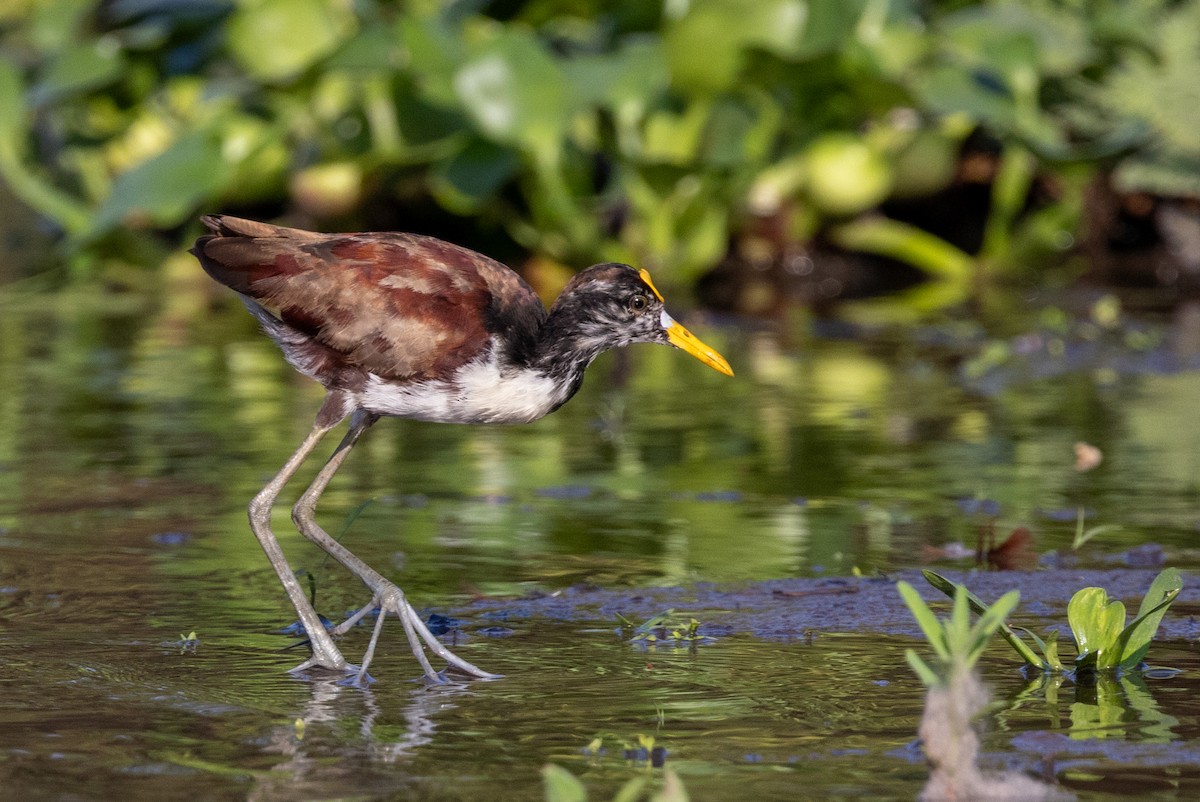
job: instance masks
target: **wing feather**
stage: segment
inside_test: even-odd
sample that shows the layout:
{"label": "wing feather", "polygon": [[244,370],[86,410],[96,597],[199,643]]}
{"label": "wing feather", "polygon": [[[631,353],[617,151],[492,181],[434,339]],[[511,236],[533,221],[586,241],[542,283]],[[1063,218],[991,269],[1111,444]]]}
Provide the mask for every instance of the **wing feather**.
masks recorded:
{"label": "wing feather", "polygon": [[490,348],[493,335],[500,335],[512,348],[508,357],[517,361],[530,350],[547,312],[529,285],[507,267],[481,254],[429,237],[402,233],[320,234],[222,216],[203,218],[212,233],[200,238],[193,249],[205,270],[215,279],[270,310],[283,323],[344,360],[343,368],[357,368],[387,379],[443,379]]}

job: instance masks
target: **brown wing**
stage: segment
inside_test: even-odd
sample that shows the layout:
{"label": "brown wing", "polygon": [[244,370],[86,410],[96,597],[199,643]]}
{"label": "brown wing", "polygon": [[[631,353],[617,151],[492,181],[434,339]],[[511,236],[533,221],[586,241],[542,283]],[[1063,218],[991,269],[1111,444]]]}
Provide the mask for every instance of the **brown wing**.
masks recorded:
{"label": "brown wing", "polygon": [[446,376],[490,347],[491,334],[502,334],[519,352],[531,343],[547,313],[531,288],[511,270],[486,256],[430,237],[395,233],[319,234],[222,216],[203,218],[212,233],[199,239],[192,250],[211,277],[274,311],[284,323],[342,357],[345,364],[388,378],[437,378]]}

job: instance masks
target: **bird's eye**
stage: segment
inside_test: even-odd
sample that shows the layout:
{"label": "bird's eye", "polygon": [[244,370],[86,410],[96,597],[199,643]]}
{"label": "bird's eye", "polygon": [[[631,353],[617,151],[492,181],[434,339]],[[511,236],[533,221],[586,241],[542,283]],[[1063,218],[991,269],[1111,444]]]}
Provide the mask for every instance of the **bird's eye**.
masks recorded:
{"label": "bird's eye", "polygon": [[645,309],[649,304],[649,300],[647,296],[643,294],[636,294],[631,297],[629,301],[629,309],[633,312],[639,312]]}

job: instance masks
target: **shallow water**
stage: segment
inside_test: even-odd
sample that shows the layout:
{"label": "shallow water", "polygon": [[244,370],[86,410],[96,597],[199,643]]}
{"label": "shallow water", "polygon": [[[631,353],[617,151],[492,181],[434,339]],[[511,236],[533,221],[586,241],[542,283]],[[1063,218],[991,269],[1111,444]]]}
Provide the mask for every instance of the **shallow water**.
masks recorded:
{"label": "shallow water", "polygon": [[[6,298],[0,321],[0,776],[5,792],[23,798],[299,798],[540,799],[540,766],[554,761],[582,777],[597,800],[651,767],[634,752],[640,735],[654,737],[695,798],[912,798],[928,774],[915,739],[923,691],[902,657],[918,640],[864,624],[840,633],[819,625],[777,640],[722,626],[722,610],[690,610],[715,638],[693,647],[631,645],[610,615],[502,615],[534,596],[582,586],[628,589],[631,611],[646,587],[873,574],[921,565],[928,548],[956,542],[973,551],[979,527],[1032,529],[1031,560],[1101,566],[1162,563],[1195,568],[1200,430],[1193,422],[1200,375],[1148,357],[1132,363],[1085,355],[1045,378],[1014,368],[974,375],[955,356],[976,346],[936,331],[812,337],[804,325],[781,336],[704,325],[693,327],[729,357],[739,375],[728,380],[673,351],[646,346],[596,363],[580,396],[547,420],[520,428],[469,428],[385,420],[368,434],[322,501],[321,517],[333,534],[404,587],[419,609],[460,617],[459,652],[505,679],[425,689],[396,627],[390,627],[367,689],[283,673],[306,656],[276,631],[294,618],[245,521],[244,504],[304,437],[321,398],[232,305],[209,308],[193,290],[158,308],[138,299]],[[994,699],[983,720],[985,763],[1047,774],[1088,799],[1129,793],[1179,800],[1200,794],[1195,634],[1155,646],[1150,660],[1184,670],[1141,687],[1106,689],[1102,705],[1070,688],[1030,689],[1001,643],[982,662]],[[292,532],[283,506],[275,523],[294,566],[312,578],[320,610],[333,619],[367,601],[360,588]],[[1067,553],[1081,506],[1091,525],[1115,525],[1075,556]],[[1079,439],[1101,446],[1106,460],[1092,473],[1075,473],[1071,446]],[[1060,608],[1026,610],[1027,624],[1062,623]],[[347,635],[347,653],[356,659],[367,633]],[[969,560],[939,561],[942,569],[967,568]],[[194,649],[178,643],[191,630],[200,638]],[[1195,602],[1171,613],[1186,620]]]}

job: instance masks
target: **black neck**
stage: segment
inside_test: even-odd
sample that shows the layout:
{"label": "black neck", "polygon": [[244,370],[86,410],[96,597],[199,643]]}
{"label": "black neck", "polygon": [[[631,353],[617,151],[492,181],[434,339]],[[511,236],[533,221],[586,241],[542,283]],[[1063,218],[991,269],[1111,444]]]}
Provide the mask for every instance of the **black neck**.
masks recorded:
{"label": "black neck", "polygon": [[606,335],[610,332],[606,326],[581,314],[581,310],[570,304],[556,304],[541,327],[526,365],[548,376],[568,391],[563,401],[573,396],[582,383],[585,370],[595,358],[614,345]]}

